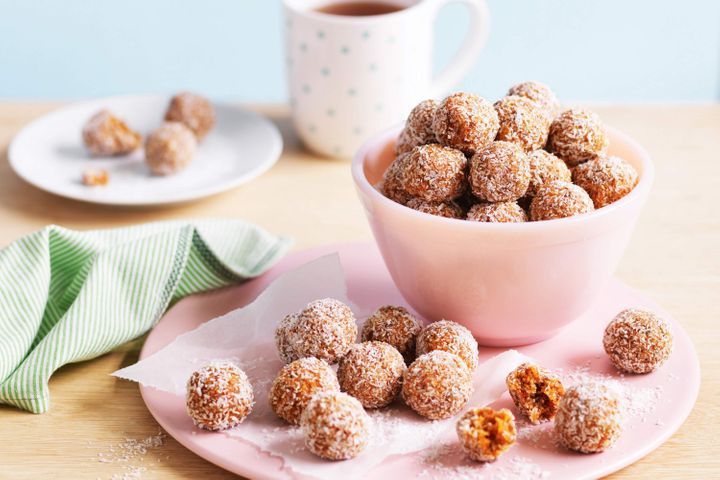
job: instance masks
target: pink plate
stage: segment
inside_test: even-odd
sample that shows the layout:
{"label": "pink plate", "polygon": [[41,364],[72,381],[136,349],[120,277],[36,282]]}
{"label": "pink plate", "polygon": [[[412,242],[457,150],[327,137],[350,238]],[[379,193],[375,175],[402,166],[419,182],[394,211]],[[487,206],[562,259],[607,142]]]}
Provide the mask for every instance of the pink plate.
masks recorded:
{"label": "pink plate", "polygon": [[[528,466],[553,478],[596,478],[621,469],[644,456],[667,440],[682,424],[692,409],[698,393],[700,381],[699,363],[692,343],[680,325],[658,305],[617,280],[613,280],[606,287],[598,302],[589,312],[567,327],[558,335],[544,342],[518,348],[520,352],[536,359],[545,366],[566,370],[587,367],[591,373],[619,376],[609,363],[602,349],[602,332],[609,319],[620,310],[629,307],[649,308],[670,320],[674,333],[674,352],[666,364],[656,372],[642,376],[625,376],[621,380],[631,388],[657,394],[652,411],[638,410],[626,425],[624,433],[613,448],[601,454],[585,455],[572,453],[554,445],[547,429],[536,430],[533,435],[522,435],[510,452],[488,467],[469,463],[456,455],[443,455],[429,466],[426,454],[418,453],[393,457],[375,468],[369,478],[383,479],[406,478],[424,473],[427,478],[440,478],[453,472],[468,473],[467,468],[477,468],[480,475],[492,477],[494,471],[528,477]],[[179,335],[193,329],[208,320],[249,303],[278,275],[328,253],[339,252],[345,273],[351,299],[360,306],[370,308],[386,304],[406,304],[395,287],[376,248],[368,243],[327,246],[293,253],[284,259],[268,273],[242,285],[185,299],[172,308],[149,335],[139,357],[144,358],[162,348]],[[140,385],[141,394],[149,410],[161,426],[184,446],[204,458],[232,472],[252,478],[265,479],[297,478],[283,467],[282,460],[261,452],[251,444],[216,433],[195,429],[185,412],[183,398]],[[494,348],[481,348],[480,360],[484,361],[503,350]],[[497,407],[511,407],[511,401],[507,395],[493,405]]]}

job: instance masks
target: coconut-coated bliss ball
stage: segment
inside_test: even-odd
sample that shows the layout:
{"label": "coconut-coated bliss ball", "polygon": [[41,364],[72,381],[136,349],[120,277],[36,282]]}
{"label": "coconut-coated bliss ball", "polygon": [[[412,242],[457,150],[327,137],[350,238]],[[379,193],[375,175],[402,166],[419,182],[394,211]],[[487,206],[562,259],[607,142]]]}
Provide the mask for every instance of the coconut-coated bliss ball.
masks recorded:
{"label": "coconut-coated bliss ball", "polygon": [[651,312],[638,309],[626,309],[619,313],[608,325],[604,333],[603,342],[604,348],[614,366],[622,371],[640,374],[652,372],[664,363],[669,357],[672,351],[673,341],[673,336],[669,326],[665,320]]}
{"label": "coconut-coated bliss ball", "polygon": [[524,222],[528,221],[526,212],[514,201],[509,202],[487,203],[480,203],[472,206],[468,211],[467,216],[467,220],[479,222],[501,223]]}
{"label": "coconut-coated bliss ball", "polygon": [[395,152],[397,156],[404,155],[408,154],[412,149],[418,146],[411,138],[406,129],[403,129],[398,136],[395,145]]}
{"label": "coconut-coated bliss ball", "polygon": [[433,143],[437,142],[432,126],[433,119],[438,105],[437,101],[429,99],[421,102],[412,109],[406,121],[404,129],[401,133],[396,148],[398,154],[408,152],[417,146]]}
{"label": "coconut-coated bliss ball", "polygon": [[111,156],[128,154],[137,149],[141,144],[142,138],[140,134],[132,130],[124,121],[113,114],[108,110],[101,110],[90,118],[85,124],[82,130],[82,136],[85,146],[92,156]]}
{"label": "coconut-coated bliss ball", "polygon": [[564,386],[558,376],[547,370],[531,363],[523,363],[513,370],[506,378],[506,385],[515,405],[521,414],[528,418],[534,424],[553,419],[557,412],[560,400],[565,392]]}
{"label": "coconut-coated bliss ball", "polygon": [[544,147],[547,140],[550,124],[543,110],[529,99],[519,96],[507,96],[496,102],[494,106],[498,116],[500,126],[495,140],[512,142],[518,145],[527,153]]}
{"label": "coconut-coated bliss ball", "polygon": [[196,425],[201,428],[214,431],[230,429],[240,424],[251,411],[254,404],[253,388],[245,372],[237,366],[229,362],[218,362],[203,367],[192,374],[187,382],[186,399],[186,411]]}
{"label": "coconut-coated bliss ball", "polygon": [[561,106],[554,92],[546,85],[542,83],[534,81],[527,81],[515,85],[510,88],[507,93],[508,96],[518,96],[526,98],[537,104],[541,108],[548,119],[552,120],[560,110]]}
{"label": "coconut-coated bliss ball", "polygon": [[566,448],[583,453],[594,453],[603,451],[613,445],[622,432],[622,422],[621,399],[617,389],[612,386],[598,382],[591,382],[569,387],[560,401],[554,424],[554,432],[559,440]]}
{"label": "coconut-coated bliss ball", "polygon": [[559,180],[565,182],[571,182],[571,171],[563,161],[554,155],[544,150],[535,150],[528,155],[530,162],[530,182],[526,194],[529,197],[534,197],[542,186],[552,181]]}
{"label": "coconut-coated bliss ball", "polygon": [[187,92],[183,92],[176,95],[172,98],[165,116],[165,120],[171,122],[178,122],[182,123],[191,130],[198,140],[202,140],[213,127],[215,123],[215,112],[211,103],[205,98],[199,95]]}
{"label": "coconut-coated bliss ball", "polygon": [[459,92],[451,95],[444,99],[436,109],[432,125],[437,141],[446,146],[454,148],[470,155],[495,139],[499,128],[499,122],[497,114],[491,103],[483,98],[469,93]]}
{"label": "coconut-coated bliss ball", "polygon": [[609,145],[609,141],[605,127],[598,115],[587,110],[579,109],[570,109],[563,112],[554,119],[550,127],[547,146],[548,150],[566,162],[569,167],[573,167],[581,163],[595,158],[600,154],[605,153]]}
{"label": "coconut-coated bliss ball", "polygon": [[321,392],[332,392],[339,391],[340,387],[335,373],[325,361],[312,357],[305,357],[285,365],[277,375],[271,387],[268,399],[271,407],[278,417],[293,425],[299,424],[301,415],[314,395]]}
{"label": "coconut-coated bliss ball", "polygon": [[467,159],[461,151],[437,144],[431,144],[416,147],[412,150],[402,164],[403,169],[401,175],[403,190],[414,197],[433,202],[443,202],[453,200],[461,196],[466,188],[466,172]]}
{"label": "coconut-coated bliss ball", "polygon": [[602,155],[594,159],[581,164],[575,167],[572,172],[572,179],[575,184],[583,188],[589,195],[593,202],[596,209],[601,208],[620,199],[633,190],[638,181],[638,174],[634,167],[620,157]]}
{"label": "coconut-coated bliss ball", "polygon": [[430,324],[423,329],[418,336],[416,349],[419,356],[435,350],[445,351],[459,356],[466,364],[472,373],[478,365],[478,346],[477,342],[470,331],[465,327],[455,322],[445,320],[441,320]]}
{"label": "coconut-coated bliss ball", "polygon": [[460,205],[456,201],[438,202],[430,202],[418,198],[414,198],[407,202],[406,206],[415,210],[432,215],[448,218],[454,218],[459,219],[464,217],[464,212]]}
{"label": "coconut-coated bliss ball", "polygon": [[405,307],[386,305],[375,311],[364,323],[361,332],[361,340],[364,342],[373,340],[387,343],[392,346],[404,357],[407,362],[411,362],[415,357],[416,339],[422,328],[416,317],[409,312]]}
{"label": "coconut-coated bliss ball", "polygon": [[409,366],[403,377],[402,396],[406,404],[418,414],[428,419],[435,420],[448,418],[460,412],[468,402],[473,389],[471,372],[464,361],[457,355],[441,350],[435,350],[420,356]]}
{"label": "coconut-coated bliss ball", "polygon": [[173,122],[166,122],[148,136],[145,146],[145,161],[152,173],[158,175],[167,175],[175,173],[183,169],[189,165],[195,154],[197,146],[197,140],[191,131],[183,123]]}
{"label": "coconut-coated bliss ball", "polygon": [[353,345],[347,355],[340,361],[337,374],[341,390],[358,399],[365,408],[380,408],[388,405],[398,396],[402,383],[402,377],[406,367],[402,355],[393,347],[387,343],[376,341],[369,341]]}
{"label": "coconut-coated bliss ball", "polygon": [[496,141],[477,151],[470,161],[469,181],[472,192],[479,200],[491,202],[514,201],[526,194],[530,179],[530,166],[528,157],[519,146],[513,143],[502,141]]}
{"label": "coconut-coated bliss ball", "polygon": [[282,319],[275,331],[274,337],[279,356],[285,365],[298,359],[290,339],[290,328],[297,320],[299,316],[298,312],[286,316]]}
{"label": "coconut-coated bliss ball", "polygon": [[356,342],[357,328],[353,312],[347,305],[335,299],[327,298],[311,302],[306,308],[299,313],[294,322],[288,329],[288,340],[297,358],[312,356],[326,361],[331,364],[337,363],[347,352],[352,344]]}
{"label": "coconut-coated bliss ball", "polygon": [[590,212],[594,210],[593,202],[586,192],[580,187],[569,182],[557,181],[553,181],[544,185],[539,191],[533,199],[530,205],[530,216],[532,221],[548,220],[569,217]]}
{"label": "coconut-coated bliss ball", "polygon": [[410,194],[406,192],[402,184],[402,175],[406,166],[408,152],[397,156],[387,168],[379,185],[378,189],[383,195],[397,203],[404,205],[413,198]]}
{"label": "coconut-coated bliss ball", "polygon": [[456,425],[456,432],[463,450],[470,459],[479,462],[490,462],[495,460],[506,451],[515,443],[517,435],[514,416],[508,409],[495,410],[489,407],[472,409],[465,413],[458,421]]}
{"label": "coconut-coated bliss ball", "polygon": [[358,400],[351,396],[341,392],[328,392],[315,395],[303,413],[300,422],[305,438],[305,444],[310,451],[319,457],[331,460],[342,460],[354,458],[365,449],[369,441],[371,424],[371,420]]}

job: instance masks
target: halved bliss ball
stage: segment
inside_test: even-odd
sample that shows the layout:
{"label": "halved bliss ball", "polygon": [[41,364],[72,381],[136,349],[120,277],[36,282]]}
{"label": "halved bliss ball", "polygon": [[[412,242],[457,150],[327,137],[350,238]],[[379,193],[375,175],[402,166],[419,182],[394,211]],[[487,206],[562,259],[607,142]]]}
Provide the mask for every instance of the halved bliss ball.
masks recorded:
{"label": "halved bliss ball", "polygon": [[90,118],[83,127],[82,132],[82,136],[85,146],[92,155],[98,156],[121,155],[127,154],[135,150],[140,147],[142,139],[141,135],[133,130],[121,119],[113,114],[108,110],[101,110]]}
{"label": "halved bliss ball", "polygon": [[506,385],[516,407],[524,415],[534,424],[544,421],[553,419],[557,413],[559,402],[566,391],[559,377],[553,373],[532,363],[522,363],[506,377]]}
{"label": "halved bliss ball", "polygon": [[456,425],[456,432],[464,452],[470,459],[480,462],[491,462],[497,459],[515,443],[517,433],[514,416],[508,409],[495,410],[489,407],[483,408],[474,408],[465,413],[458,421]]}

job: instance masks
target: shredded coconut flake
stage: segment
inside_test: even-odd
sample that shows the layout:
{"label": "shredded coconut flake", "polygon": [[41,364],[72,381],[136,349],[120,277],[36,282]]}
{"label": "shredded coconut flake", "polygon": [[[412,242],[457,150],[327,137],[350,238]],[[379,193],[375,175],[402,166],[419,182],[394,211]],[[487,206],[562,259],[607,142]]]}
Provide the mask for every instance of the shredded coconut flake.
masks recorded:
{"label": "shredded coconut flake", "polygon": [[594,373],[590,372],[589,365],[576,367],[568,371],[560,374],[566,387],[583,383],[600,382],[612,385],[620,394],[621,398],[621,405],[624,413],[625,423],[631,420],[645,417],[654,412],[663,393],[663,388],[659,386],[653,387],[635,387],[628,384],[625,380],[622,374],[619,379],[612,376]]}
{"label": "shredded coconut flake", "polygon": [[142,478],[142,474],[147,471],[147,467],[133,464],[138,461],[145,462],[145,456],[152,450],[160,447],[165,444],[166,436],[162,431],[156,435],[150,436],[140,440],[132,438],[127,438],[122,442],[110,446],[107,451],[97,453],[97,461],[101,463],[108,463],[121,464],[121,471],[114,474],[110,478],[113,480],[133,480]]}
{"label": "shredded coconut flake", "polygon": [[527,458],[519,456],[512,457],[509,461],[502,464],[496,463],[478,463],[467,460],[459,444],[455,443],[443,443],[424,451],[422,459],[424,467],[418,478],[429,480],[433,479],[454,480],[539,480],[549,477],[550,473],[544,470]]}

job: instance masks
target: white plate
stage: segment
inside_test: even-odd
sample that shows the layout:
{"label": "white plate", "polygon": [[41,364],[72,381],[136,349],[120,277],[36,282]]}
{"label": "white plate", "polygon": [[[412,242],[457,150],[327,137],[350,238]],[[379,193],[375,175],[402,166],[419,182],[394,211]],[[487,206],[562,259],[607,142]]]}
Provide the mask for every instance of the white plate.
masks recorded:
{"label": "white plate", "polygon": [[[156,205],[189,201],[222,192],[247,182],[267,171],[278,159],[282,150],[282,138],[276,127],[268,120],[254,113],[233,105],[215,103],[217,125],[200,144],[193,162],[184,170],[176,174],[163,177],[151,175],[144,163],[142,149],[123,157],[91,158],[84,147],[81,136],[82,125],[97,111],[105,107],[127,122],[130,127],[146,136],[162,122],[170,97],[162,95],[136,95],[107,98],[75,104],[50,113],[26,126],[14,139],[10,146],[8,155],[11,167],[24,180],[39,188],[58,195],[78,200],[109,205]],[[90,166],[105,169],[109,172],[110,180],[108,186],[90,187],[81,184],[82,172]]]}

